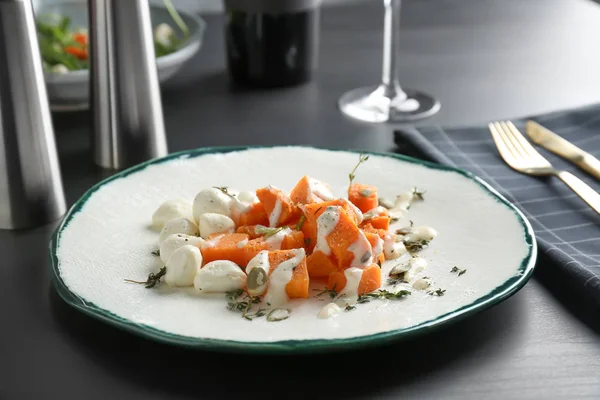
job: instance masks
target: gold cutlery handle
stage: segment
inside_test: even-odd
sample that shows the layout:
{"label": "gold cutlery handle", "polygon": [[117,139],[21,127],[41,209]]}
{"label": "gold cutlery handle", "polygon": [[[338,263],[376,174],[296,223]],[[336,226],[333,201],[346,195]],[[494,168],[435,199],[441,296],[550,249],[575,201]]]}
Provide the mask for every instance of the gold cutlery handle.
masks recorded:
{"label": "gold cutlery handle", "polygon": [[600,161],[597,159],[586,154],[581,160],[573,160],[579,167],[598,179],[600,179]]}
{"label": "gold cutlery handle", "polygon": [[571,173],[564,171],[558,171],[556,175],[574,191],[578,195],[600,215],[600,194],[597,192],[584,182]]}

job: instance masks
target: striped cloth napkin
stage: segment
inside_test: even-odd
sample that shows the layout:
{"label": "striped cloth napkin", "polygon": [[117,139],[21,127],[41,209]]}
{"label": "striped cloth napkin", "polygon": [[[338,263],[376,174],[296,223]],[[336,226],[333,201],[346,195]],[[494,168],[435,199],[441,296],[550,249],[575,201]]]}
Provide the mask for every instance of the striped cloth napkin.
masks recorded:
{"label": "striped cloth napkin", "polygon": [[[512,170],[501,158],[486,126],[467,128],[444,128],[440,126],[409,128],[395,131],[395,140],[400,152],[406,153],[440,163],[465,169],[479,176],[493,186],[527,216],[537,235],[540,256],[544,261],[544,268],[551,267],[562,269],[565,276],[572,280],[572,284],[600,306],[600,216],[557,178],[537,178],[524,175]],[[600,105],[530,118],[600,159]],[[572,172],[596,190],[600,192],[600,182],[559,157],[535,146],[556,168]],[[518,129],[525,135],[524,120],[513,120]]]}

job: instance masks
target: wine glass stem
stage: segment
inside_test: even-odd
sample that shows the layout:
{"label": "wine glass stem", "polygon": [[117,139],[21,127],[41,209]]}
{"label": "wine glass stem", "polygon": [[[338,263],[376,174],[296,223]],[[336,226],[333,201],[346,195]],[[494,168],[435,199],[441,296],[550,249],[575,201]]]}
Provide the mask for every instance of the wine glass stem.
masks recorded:
{"label": "wine glass stem", "polygon": [[400,87],[398,77],[399,41],[400,15],[401,5],[401,0],[384,0],[385,9],[384,22],[383,68],[382,73],[382,85],[386,92],[386,96],[392,98],[404,93]]}

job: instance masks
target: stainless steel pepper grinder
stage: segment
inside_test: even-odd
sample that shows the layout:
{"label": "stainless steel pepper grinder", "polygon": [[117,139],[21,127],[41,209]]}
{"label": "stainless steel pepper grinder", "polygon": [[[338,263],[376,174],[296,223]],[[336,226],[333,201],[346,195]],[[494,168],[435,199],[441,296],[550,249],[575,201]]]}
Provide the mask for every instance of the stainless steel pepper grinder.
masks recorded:
{"label": "stainless steel pepper grinder", "polygon": [[156,65],[149,5],[147,0],[88,0],[90,47],[90,96],[93,124],[93,142],[96,164],[102,167],[112,169],[121,169],[154,158],[168,154],[165,134],[159,86]]}
{"label": "stainless steel pepper grinder", "polygon": [[0,0],[0,229],[14,229],[29,228],[44,225],[61,217],[66,212],[66,207],[54,135],[42,67],[31,0]]}

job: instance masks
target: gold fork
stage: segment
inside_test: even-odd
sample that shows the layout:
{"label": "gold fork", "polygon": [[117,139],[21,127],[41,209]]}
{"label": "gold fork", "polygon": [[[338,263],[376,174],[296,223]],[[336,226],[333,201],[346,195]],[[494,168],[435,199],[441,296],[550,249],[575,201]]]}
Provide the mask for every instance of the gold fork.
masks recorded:
{"label": "gold fork", "polygon": [[488,126],[500,154],[506,163],[515,170],[525,174],[537,176],[556,176],[565,183],[578,195],[600,215],[600,194],[578,178],[569,172],[554,169],[550,162],[537,151],[533,147],[510,121],[501,121],[499,122],[492,122]]}

